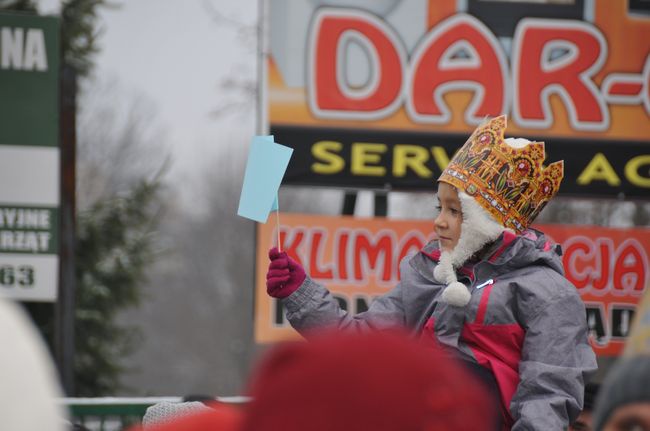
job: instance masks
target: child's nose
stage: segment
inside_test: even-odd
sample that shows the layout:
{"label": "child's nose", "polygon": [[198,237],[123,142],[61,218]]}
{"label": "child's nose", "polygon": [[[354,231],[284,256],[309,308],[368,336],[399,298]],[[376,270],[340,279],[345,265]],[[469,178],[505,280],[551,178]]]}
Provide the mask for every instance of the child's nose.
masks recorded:
{"label": "child's nose", "polygon": [[434,223],[434,225],[438,228],[445,228],[446,226],[446,222],[442,214],[440,214],[435,218]]}

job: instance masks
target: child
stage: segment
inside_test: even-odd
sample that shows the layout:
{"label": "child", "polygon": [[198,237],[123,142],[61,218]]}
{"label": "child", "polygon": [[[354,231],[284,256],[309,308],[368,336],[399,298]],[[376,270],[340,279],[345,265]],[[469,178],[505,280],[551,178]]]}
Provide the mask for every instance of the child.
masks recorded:
{"label": "child", "polygon": [[440,345],[464,361],[501,400],[502,429],[523,430],[562,430],[575,420],[582,407],[585,375],[596,369],[595,355],[588,342],[585,308],[574,286],[564,277],[559,246],[550,243],[541,232],[527,228],[557,191],[563,176],[563,161],[544,167],[544,144],[523,139],[504,139],[507,118],[501,115],[479,126],[451,161],[438,180],[439,215],[434,221],[438,239],[428,244],[416,255],[404,258],[400,264],[401,280],[393,290],[375,299],[367,312],[354,315],[346,313],[326,289],[309,278],[301,266],[285,254],[272,249],[269,254],[271,261],[267,275],[267,290],[270,296],[282,299],[291,325],[302,333],[321,327],[384,329],[397,326],[410,328],[426,342]]}

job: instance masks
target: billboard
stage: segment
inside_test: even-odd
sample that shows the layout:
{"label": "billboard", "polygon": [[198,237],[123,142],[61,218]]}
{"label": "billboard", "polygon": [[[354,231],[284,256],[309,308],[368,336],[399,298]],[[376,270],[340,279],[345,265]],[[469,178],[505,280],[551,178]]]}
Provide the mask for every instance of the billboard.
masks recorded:
{"label": "billboard", "polygon": [[[398,264],[404,256],[418,251],[434,236],[432,220],[408,220],[400,221],[377,218],[361,218],[282,214],[280,232],[284,250],[303,265],[312,278],[328,287],[342,307],[354,313],[365,311],[374,297],[387,293],[399,281]],[[554,241],[562,245],[566,276],[577,288],[586,306],[592,344],[597,354],[611,356],[620,354],[631,327],[636,307],[650,280],[650,229],[619,229],[583,226],[540,225],[535,227],[544,232]],[[272,223],[258,225],[256,275],[255,339],[258,343],[272,342],[297,336],[284,317],[281,303],[267,297],[265,284],[268,261],[268,249],[277,242],[277,229]]]}
{"label": "billboard", "polygon": [[341,1],[280,0],[269,5],[269,46],[265,62],[264,85],[266,120],[276,141],[296,149],[284,181],[293,184],[408,190],[428,189],[453,154],[484,117],[509,114],[508,135],[546,142],[548,162],[565,159],[566,176],[560,193],[583,196],[621,196],[646,199],[650,194],[650,8],[646,3],[623,0],[463,0],[353,0]]}
{"label": "billboard", "polygon": [[55,301],[57,293],[58,273],[60,180],[59,141],[59,18],[27,15],[0,14],[0,295],[24,301]]}

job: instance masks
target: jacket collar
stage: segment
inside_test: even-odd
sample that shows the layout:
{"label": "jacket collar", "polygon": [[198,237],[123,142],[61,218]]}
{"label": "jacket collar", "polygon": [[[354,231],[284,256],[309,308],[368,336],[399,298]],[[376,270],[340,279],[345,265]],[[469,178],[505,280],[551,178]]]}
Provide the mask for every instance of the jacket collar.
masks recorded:
{"label": "jacket collar", "polygon": [[[495,240],[478,253],[476,258],[472,259],[459,268],[458,272],[468,276],[473,273],[473,268],[477,263],[486,262],[496,266],[508,265],[515,267],[526,265],[534,261],[543,262],[558,272],[563,272],[561,260],[559,246],[552,243],[540,232],[534,229],[528,229],[518,235],[506,230]],[[419,254],[426,256],[428,261],[439,262],[441,252],[437,240],[432,240],[423,247]]]}
{"label": "jacket collar", "polygon": [[[488,261],[493,264],[509,247],[517,238],[517,235],[509,231],[504,231],[495,241],[490,243],[484,250],[477,252],[478,258],[472,259],[464,264],[463,267],[477,263],[481,261]],[[420,252],[438,264],[440,258],[441,252],[439,248],[439,244],[437,240],[432,240],[424,246]]]}
{"label": "jacket collar", "polygon": [[[437,241],[432,241],[424,247],[421,251],[421,253],[433,262],[438,263],[440,259],[441,252],[438,246]],[[457,270],[457,272],[468,277],[472,281],[474,281],[474,275],[473,268],[476,261],[471,261],[465,263],[462,267]],[[432,248],[428,251],[427,249],[434,243]]]}

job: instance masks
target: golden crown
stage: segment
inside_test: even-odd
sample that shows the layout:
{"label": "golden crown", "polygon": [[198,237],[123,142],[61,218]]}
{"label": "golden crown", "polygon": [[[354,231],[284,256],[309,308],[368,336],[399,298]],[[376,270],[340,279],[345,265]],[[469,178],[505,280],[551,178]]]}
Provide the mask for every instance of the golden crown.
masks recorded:
{"label": "golden crown", "polygon": [[545,151],[544,142],[531,142],[521,148],[515,148],[506,143],[504,136],[507,123],[507,116],[498,116],[477,127],[465,144],[454,156],[438,180],[448,183],[471,196],[502,225],[519,233],[527,228],[559,189],[564,173],[564,162],[558,161],[544,167]]}

